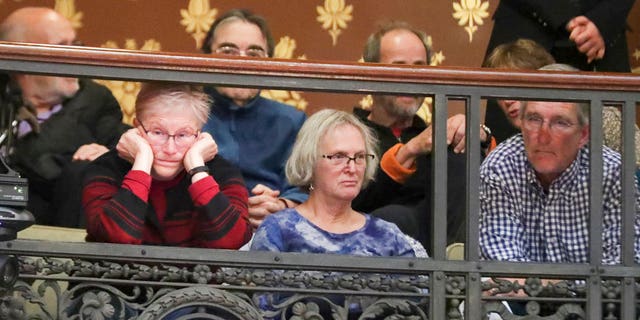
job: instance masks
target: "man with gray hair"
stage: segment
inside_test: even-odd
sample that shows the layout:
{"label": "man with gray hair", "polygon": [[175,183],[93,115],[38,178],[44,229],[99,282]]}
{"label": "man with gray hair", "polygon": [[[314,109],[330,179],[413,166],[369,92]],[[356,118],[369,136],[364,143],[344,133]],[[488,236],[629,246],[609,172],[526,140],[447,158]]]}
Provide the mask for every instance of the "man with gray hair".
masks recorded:
{"label": "man with gray hair", "polygon": [[[589,147],[588,104],[580,102],[529,101],[524,103],[520,115],[522,133],[508,139],[491,152],[480,168],[480,254],[483,259],[506,261],[584,263],[589,262]],[[603,146],[603,207],[602,264],[616,264],[621,262],[622,193],[621,182],[621,154]],[[640,198],[636,188],[635,251],[635,261],[640,263]]]}

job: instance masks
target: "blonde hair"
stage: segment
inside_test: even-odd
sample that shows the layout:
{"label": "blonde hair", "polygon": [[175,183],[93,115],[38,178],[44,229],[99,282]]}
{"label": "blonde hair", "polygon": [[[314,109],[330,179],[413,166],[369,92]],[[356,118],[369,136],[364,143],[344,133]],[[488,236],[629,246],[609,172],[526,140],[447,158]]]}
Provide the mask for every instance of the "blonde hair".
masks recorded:
{"label": "blonde hair", "polygon": [[[365,152],[371,154],[377,155],[377,139],[375,135],[369,127],[365,125],[353,115],[343,111],[331,109],[325,109],[314,114],[307,119],[298,134],[290,156],[286,164],[286,175],[288,180],[292,185],[300,187],[307,190],[312,185],[315,173],[314,171],[317,162],[320,156],[319,151],[319,146],[322,139],[327,133],[339,127],[347,125],[354,127],[359,130],[363,137],[365,144]],[[363,188],[374,178],[378,163],[377,157],[366,162],[366,166],[363,184]]]}
{"label": "blonde hair", "polygon": [[527,70],[535,70],[546,65],[555,63],[553,56],[542,46],[533,40],[521,38],[509,43],[502,44],[494,48],[483,64],[484,67],[497,68],[503,68]]}

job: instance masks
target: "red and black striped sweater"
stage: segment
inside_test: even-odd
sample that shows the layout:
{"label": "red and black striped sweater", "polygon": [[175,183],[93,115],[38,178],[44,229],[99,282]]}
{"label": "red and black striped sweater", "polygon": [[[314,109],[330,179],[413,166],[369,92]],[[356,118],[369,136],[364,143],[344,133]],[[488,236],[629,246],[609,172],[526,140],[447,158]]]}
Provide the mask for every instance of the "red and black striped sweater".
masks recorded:
{"label": "red and black striped sweater", "polygon": [[135,244],[168,245],[190,247],[237,249],[250,240],[252,230],[248,222],[248,194],[239,170],[229,162],[218,156],[206,164],[209,168],[211,175],[192,184],[185,171],[170,181],[156,181],[143,171],[131,170],[131,164],[121,158],[112,150],[89,165],[84,181],[83,194],[83,207],[87,222],[87,241]]}

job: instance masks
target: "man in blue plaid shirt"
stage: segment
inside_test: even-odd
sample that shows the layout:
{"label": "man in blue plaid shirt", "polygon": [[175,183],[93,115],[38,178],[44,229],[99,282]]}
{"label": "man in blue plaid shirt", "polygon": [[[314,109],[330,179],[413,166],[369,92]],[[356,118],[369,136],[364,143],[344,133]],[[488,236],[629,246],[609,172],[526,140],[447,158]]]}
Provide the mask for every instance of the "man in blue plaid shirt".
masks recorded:
{"label": "man in blue plaid shirt", "polygon": [[[522,120],[522,132],[501,144],[491,153],[481,166],[480,207],[480,253],[482,258],[490,260],[582,263],[588,262],[589,230],[589,152],[587,144],[589,136],[588,119],[588,103],[531,101],[524,104],[520,116]],[[621,159],[619,154],[604,146],[603,151],[603,264],[620,264],[621,252],[620,240],[622,211],[621,204]],[[640,263],[640,223],[638,190],[636,190],[635,249],[635,261]]]}

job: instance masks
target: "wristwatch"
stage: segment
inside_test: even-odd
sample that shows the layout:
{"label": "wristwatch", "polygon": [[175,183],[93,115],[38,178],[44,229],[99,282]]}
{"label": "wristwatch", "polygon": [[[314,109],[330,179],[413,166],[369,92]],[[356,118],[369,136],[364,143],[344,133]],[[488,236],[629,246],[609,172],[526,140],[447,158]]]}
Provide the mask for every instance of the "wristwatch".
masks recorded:
{"label": "wristwatch", "polygon": [[193,177],[196,174],[200,172],[202,172],[209,173],[209,169],[208,167],[203,165],[204,166],[198,166],[191,169],[188,172],[189,177]]}
{"label": "wristwatch", "polygon": [[480,124],[482,130],[485,132],[486,136],[486,140],[480,143],[481,148],[485,149],[489,147],[490,147],[492,138],[492,133],[490,128],[483,124]]}

